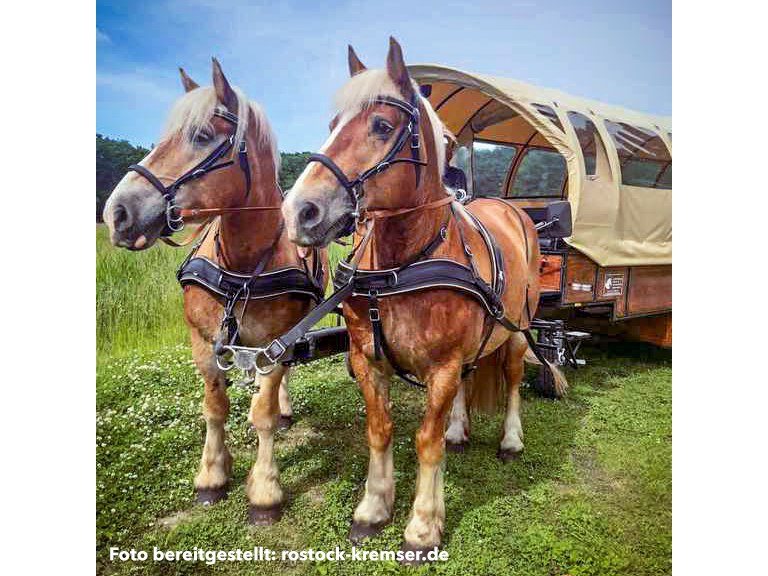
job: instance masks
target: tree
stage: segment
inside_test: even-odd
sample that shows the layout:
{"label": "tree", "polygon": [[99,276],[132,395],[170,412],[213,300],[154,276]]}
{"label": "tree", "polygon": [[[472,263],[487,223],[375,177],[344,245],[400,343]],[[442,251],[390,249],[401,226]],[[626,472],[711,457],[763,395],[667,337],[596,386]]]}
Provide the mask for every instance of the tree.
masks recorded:
{"label": "tree", "polygon": [[309,152],[299,152],[295,153],[281,153],[281,168],[279,176],[279,183],[284,192],[287,192],[293,185],[298,177],[304,169],[311,153]]}
{"label": "tree", "polygon": [[127,171],[129,166],[138,162],[148,154],[149,150],[140,146],[134,146],[125,140],[117,140],[106,137],[96,133],[96,221],[101,221],[104,204],[110,193]]}
{"label": "tree", "polygon": [[[101,221],[104,205],[109,195],[128,170],[129,166],[138,162],[148,154],[149,150],[140,146],[135,146],[125,140],[116,140],[96,133],[96,222]],[[279,176],[279,181],[283,190],[287,192],[306,166],[310,152],[299,152],[297,153],[281,153],[281,168]]]}

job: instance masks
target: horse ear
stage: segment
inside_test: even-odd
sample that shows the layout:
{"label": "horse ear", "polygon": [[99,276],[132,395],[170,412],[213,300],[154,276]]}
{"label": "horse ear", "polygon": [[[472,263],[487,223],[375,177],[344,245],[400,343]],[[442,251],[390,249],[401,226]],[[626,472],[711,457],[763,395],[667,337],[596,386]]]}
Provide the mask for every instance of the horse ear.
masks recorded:
{"label": "horse ear", "polygon": [[181,77],[181,79],[185,92],[189,92],[199,87],[197,83],[188,76],[184,69],[180,67],[179,70]]}
{"label": "horse ear", "polygon": [[413,97],[414,89],[404,61],[402,50],[400,44],[392,37],[390,37],[390,45],[387,60],[387,69],[390,77],[400,89],[403,96],[409,100]]}
{"label": "horse ear", "polygon": [[234,91],[225,76],[217,59],[212,57],[213,67],[213,83],[218,100],[232,113],[237,114],[238,110],[238,100]]}
{"label": "horse ear", "polygon": [[352,77],[363,71],[367,70],[366,66],[361,62],[351,45],[348,45],[348,63],[350,75]]}

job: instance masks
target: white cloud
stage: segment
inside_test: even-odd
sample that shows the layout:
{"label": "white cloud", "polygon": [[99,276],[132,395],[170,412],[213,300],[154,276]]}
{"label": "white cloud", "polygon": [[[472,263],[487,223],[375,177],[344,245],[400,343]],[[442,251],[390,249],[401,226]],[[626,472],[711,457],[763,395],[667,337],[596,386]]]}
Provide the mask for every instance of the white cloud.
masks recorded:
{"label": "white cloud", "polygon": [[157,102],[172,102],[180,93],[180,89],[175,91],[171,87],[170,82],[162,83],[157,80],[165,79],[165,75],[161,75],[154,71],[137,70],[132,72],[113,72],[97,71],[97,86],[126,94],[136,98],[145,98]]}
{"label": "white cloud", "polygon": [[96,40],[97,44],[100,43],[111,43],[111,39],[107,34],[97,28],[96,29]]}

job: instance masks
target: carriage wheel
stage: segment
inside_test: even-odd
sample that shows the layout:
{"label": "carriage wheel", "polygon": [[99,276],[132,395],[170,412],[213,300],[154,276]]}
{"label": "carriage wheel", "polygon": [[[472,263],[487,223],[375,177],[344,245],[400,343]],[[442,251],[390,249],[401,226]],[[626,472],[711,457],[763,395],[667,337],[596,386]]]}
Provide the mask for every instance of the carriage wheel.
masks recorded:
{"label": "carriage wheel", "polygon": [[[557,399],[559,396],[556,390],[553,377],[550,371],[547,367],[543,365],[539,367],[537,376],[532,384],[532,388],[541,396],[552,399]],[[540,348],[542,355],[553,364],[557,365],[557,354],[556,350],[549,348]],[[547,337],[544,330],[539,330],[537,337],[537,342],[543,342]]]}

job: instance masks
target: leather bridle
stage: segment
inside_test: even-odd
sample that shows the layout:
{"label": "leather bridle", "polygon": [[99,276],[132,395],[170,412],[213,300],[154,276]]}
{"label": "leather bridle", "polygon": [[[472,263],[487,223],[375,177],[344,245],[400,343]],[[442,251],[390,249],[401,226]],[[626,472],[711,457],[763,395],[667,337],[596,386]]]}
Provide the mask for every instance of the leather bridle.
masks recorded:
{"label": "leather bridle", "polygon": [[[421,168],[429,163],[420,159],[420,136],[419,132],[420,114],[417,100],[418,96],[414,93],[411,103],[399,99],[387,96],[379,96],[373,99],[372,103],[383,104],[396,107],[407,115],[407,122],[403,124],[395,142],[386,155],[377,164],[360,174],[357,178],[350,180],[339,166],[329,157],[320,153],[311,154],[307,163],[317,162],[326,167],[336,178],[349,195],[355,207],[353,226],[360,223],[364,212],[362,204],[365,192],[363,183],[394,165],[400,163],[409,163],[414,166],[416,177],[416,188],[420,186]],[[411,158],[396,158],[410,138]],[[351,229],[341,235],[351,233]]]}
{"label": "leather bridle", "polygon": [[[253,207],[210,209],[195,209],[185,210],[178,207],[175,201],[176,194],[181,186],[190,181],[198,179],[211,172],[231,166],[235,163],[234,159],[217,163],[235,147],[235,136],[240,119],[234,114],[221,107],[217,107],[213,114],[229,122],[233,127],[231,134],[206,157],[199,163],[176,179],[171,185],[166,186],[147,168],[138,164],[134,164],[128,167],[128,171],[135,171],[143,177],[155,188],[161,193],[166,204],[165,212],[166,224],[161,236],[166,237],[184,229],[184,216],[194,217],[202,215],[211,215],[250,209],[270,210],[279,209],[281,207]],[[251,185],[251,174],[247,154],[245,135],[237,147],[238,163],[244,175],[245,183],[245,198],[249,196]]]}

